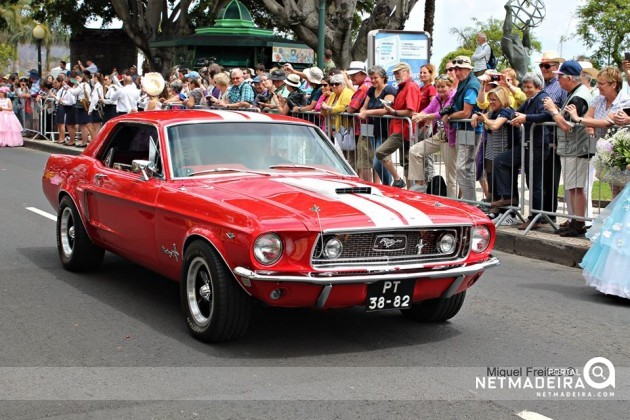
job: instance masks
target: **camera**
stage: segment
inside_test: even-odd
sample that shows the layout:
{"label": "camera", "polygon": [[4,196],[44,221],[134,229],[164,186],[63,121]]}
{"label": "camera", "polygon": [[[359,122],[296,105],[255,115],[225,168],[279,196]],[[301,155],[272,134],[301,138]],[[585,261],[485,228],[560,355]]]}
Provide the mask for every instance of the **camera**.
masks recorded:
{"label": "camera", "polygon": [[456,111],[453,105],[442,108],[442,109],[439,110],[439,114],[442,116],[446,115],[450,115],[454,113]]}
{"label": "camera", "polygon": [[492,74],[494,75],[490,75],[490,81],[495,82],[499,82],[501,78],[501,76],[496,74]]}

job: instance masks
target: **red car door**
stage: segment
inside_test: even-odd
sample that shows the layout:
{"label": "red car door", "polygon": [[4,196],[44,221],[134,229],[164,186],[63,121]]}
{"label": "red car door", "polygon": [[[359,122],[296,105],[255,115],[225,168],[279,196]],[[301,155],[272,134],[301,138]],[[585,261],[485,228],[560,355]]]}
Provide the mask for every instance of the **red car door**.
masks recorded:
{"label": "red car door", "polygon": [[98,229],[100,238],[119,254],[139,263],[154,267],[156,263],[155,240],[155,203],[163,182],[160,178],[151,178],[147,181],[143,180],[142,175],[126,171],[101,166],[96,168],[91,184],[85,191],[89,217],[89,223]]}

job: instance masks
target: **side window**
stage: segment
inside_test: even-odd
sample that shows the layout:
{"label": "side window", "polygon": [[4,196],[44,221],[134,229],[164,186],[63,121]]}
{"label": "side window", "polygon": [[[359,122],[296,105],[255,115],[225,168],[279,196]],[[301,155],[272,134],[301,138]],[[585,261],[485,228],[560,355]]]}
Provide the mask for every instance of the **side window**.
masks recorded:
{"label": "side window", "polygon": [[159,141],[157,129],[153,125],[137,124],[129,124],[123,123],[118,125],[111,135],[104,150],[101,153],[99,159],[104,166],[123,171],[131,171],[132,164],[133,160],[150,160],[156,165],[156,175],[162,174],[161,153],[159,147]]}

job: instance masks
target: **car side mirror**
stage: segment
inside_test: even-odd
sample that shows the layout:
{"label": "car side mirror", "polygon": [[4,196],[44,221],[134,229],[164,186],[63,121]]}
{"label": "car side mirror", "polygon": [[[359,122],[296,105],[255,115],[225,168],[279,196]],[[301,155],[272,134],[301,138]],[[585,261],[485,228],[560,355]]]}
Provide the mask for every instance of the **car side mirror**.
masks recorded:
{"label": "car side mirror", "polygon": [[131,169],[133,173],[141,173],[144,181],[148,181],[155,172],[155,167],[154,163],[148,160],[133,160]]}

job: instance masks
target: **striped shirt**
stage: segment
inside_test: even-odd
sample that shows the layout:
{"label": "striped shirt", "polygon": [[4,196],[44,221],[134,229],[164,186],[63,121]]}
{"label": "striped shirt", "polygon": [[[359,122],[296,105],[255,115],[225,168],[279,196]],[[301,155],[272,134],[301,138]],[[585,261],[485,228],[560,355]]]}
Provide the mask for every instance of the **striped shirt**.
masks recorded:
{"label": "striped shirt", "polygon": [[559,83],[558,78],[553,78],[546,82],[543,91],[547,93],[558,107],[562,107],[562,105],[566,102],[567,96],[567,92],[561,88]]}

